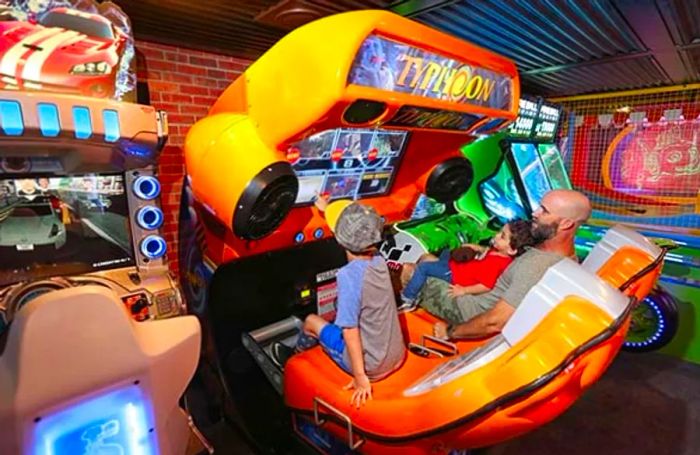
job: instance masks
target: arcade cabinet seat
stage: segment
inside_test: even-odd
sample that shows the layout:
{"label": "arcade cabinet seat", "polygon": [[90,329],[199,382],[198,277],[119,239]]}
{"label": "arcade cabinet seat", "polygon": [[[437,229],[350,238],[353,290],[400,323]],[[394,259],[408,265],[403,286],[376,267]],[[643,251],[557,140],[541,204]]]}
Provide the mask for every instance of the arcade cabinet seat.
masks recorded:
{"label": "arcade cabinet seat", "polygon": [[[373,399],[357,410],[349,405],[350,393],[341,389],[351,380],[318,347],[292,357],[285,366],[284,394],[286,402],[297,418],[314,418],[317,422],[328,421],[324,428],[353,444],[363,443],[362,453],[429,453],[437,446],[457,449],[478,447],[500,442],[522,434],[548,422],[563,412],[605,371],[622,344],[629,321],[630,299],[597,276],[570,259],[563,259],[549,270],[529,293],[500,334],[475,348],[475,343],[457,343],[449,353],[443,349],[433,350],[437,355],[420,355],[411,349],[403,366],[396,372],[373,385]],[[411,341],[426,337],[431,331],[423,313],[419,311],[400,315]]]}
{"label": "arcade cabinet seat", "polygon": [[195,317],[187,316],[142,323],[132,321],[120,299],[111,291],[98,286],[82,286],[46,293],[31,301],[17,313],[0,348],[0,454],[63,454],[96,453],[183,454],[186,449],[191,421],[177,404],[196,368],[200,347],[200,325]]}
{"label": "arcade cabinet seat", "polygon": [[667,249],[659,247],[642,235],[633,230],[621,225],[616,225],[607,231],[590,252],[582,264],[583,268],[600,276],[608,283],[621,290],[627,295],[634,296],[638,302],[643,301],[655,284],[660,274]]}

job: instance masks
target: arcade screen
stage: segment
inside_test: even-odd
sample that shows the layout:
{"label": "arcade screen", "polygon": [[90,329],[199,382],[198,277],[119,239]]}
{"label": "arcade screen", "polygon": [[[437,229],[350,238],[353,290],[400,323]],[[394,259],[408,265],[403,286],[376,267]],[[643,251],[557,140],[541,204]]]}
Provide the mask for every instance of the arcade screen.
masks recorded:
{"label": "arcade screen", "polygon": [[514,122],[509,125],[508,130],[508,135],[513,138],[528,139],[532,136],[534,126],[538,116],[538,102],[522,98],[519,101],[519,107],[518,116]]}
{"label": "arcade screen", "polygon": [[516,219],[524,219],[528,218],[527,214],[513,177],[506,160],[503,160],[497,172],[490,178],[481,183],[480,188],[480,194],[486,209],[503,223]]}
{"label": "arcade screen", "polygon": [[544,194],[552,189],[546,174],[545,168],[539,156],[538,151],[535,145],[530,143],[513,143],[511,146],[511,151],[525,188],[530,206],[533,211],[539,208],[541,200]]}
{"label": "arcade screen", "polygon": [[134,259],[130,234],[127,200],[122,175],[85,175],[64,177],[45,177],[39,176],[17,179],[0,178],[0,285],[27,279],[32,279],[59,274],[75,274],[110,268],[133,265]]}
{"label": "arcade screen", "polygon": [[552,189],[572,189],[572,187],[562,159],[557,146],[552,144],[538,144],[538,152],[544,164]]}
{"label": "arcade screen", "polygon": [[538,141],[553,142],[555,139],[561,113],[561,109],[552,105],[548,105],[543,103],[540,106],[537,118],[534,124],[533,135],[533,139]]}
{"label": "arcade screen", "polygon": [[372,129],[351,129],[339,128],[317,134],[295,144],[288,150],[288,158],[299,180],[299,192],[295,202],[299,205],[312,203],[317,196],[324,193],[329,195],[331,200],[342,198],[358,199],[386,194],[390,189],[406,144],[407,132]]}

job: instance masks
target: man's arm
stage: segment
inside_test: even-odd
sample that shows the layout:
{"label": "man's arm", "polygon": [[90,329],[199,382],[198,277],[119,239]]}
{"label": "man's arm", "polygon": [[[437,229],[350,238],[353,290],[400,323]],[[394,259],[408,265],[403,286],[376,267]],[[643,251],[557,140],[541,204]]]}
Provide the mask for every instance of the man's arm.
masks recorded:
{"label": "man's arm", "polygon": [[468,321],[454,326],[449,334],[447,332],[448,327],[445,323],[441,322],[436,323],[434,329],[435,336],[442,338],[446,338],[457,339],[481,338],[500,333],[507,322],[516,310],[504,300],[501,299],[488,311],[476,316]]}
{"label": "man's arm", "polygon": [[371,385],[368,377],[365,371],[362,344],[359,327],[343,328],[342,333],[347,347],[351,365],[353,380],[347,387],[355,389],[351,398],[351,403],[358,407],[368,399],[372,399],[371,390]]}

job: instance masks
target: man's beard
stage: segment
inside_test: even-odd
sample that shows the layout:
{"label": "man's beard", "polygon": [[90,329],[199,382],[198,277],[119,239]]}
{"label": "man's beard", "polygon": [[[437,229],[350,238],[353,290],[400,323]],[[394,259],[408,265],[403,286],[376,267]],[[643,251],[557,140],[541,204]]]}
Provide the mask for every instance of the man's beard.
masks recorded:
{"label": "man's beard", "polygon": [[557,233],[558,223],[554,222],[549,224],[544,224],[539,222],[535,222],[532,227],[531,233],[534,239],[537,244],[541,243],[554,237]]}

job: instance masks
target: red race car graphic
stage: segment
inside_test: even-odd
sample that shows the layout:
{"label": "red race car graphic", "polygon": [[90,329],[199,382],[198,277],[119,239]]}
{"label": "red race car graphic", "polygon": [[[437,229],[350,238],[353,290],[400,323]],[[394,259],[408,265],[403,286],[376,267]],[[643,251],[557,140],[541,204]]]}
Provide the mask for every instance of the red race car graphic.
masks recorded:
{"label": "red race car graphic", "polygon": [[104,17],[67,8],[54,8],[40,16],[37,23],[17,20],[4,15],[0,24],[0,89],[38,90],[78,94],[95,97],[112,97],[115,93],[115,87],[120,59],[126,47],[128,37]]}

